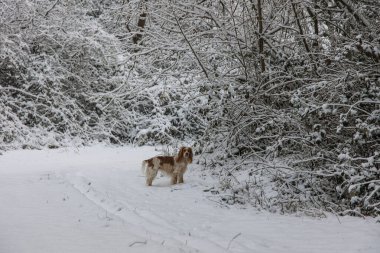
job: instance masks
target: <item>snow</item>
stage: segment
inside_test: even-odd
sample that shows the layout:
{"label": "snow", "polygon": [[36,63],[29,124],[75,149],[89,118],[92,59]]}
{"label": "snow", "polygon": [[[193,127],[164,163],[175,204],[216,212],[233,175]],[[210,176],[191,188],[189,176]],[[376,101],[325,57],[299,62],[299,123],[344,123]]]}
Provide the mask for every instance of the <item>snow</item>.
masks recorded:
{"label": "snow", "polygon": [[234,206],[226,206],[218,203],[217,198],[204,190],[212,188],[213,181],[209,178],[202,178],[199,166],[191,165],[183,184],[170,186],[168,177],[161,177],[154,181],[152,188],[145,186],[145,180],[141,173],[141,161],[158,153],[153,147],[109,147],[99,145],[77,149],[73,148],[40,151],[22,150],[5,152],[0,157],[0,253],[71,252],[206,252],[325,252],[377,252],[380,247],[380,227],[373,218],[336,217],[332,216],[322,219],[307,217],[284,216],[265,212],[260,212],[252,208],[240,209]]}

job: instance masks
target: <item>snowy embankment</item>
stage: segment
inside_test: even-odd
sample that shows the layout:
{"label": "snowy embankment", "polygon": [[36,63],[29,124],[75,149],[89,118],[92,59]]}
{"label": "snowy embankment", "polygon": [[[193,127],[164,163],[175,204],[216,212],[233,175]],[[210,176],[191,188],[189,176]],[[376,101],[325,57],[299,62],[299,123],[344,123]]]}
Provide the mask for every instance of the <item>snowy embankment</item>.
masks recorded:
{"label": "snowy embankment", "polygon": [[168,177],[161,177],[156,180],[153,187],[146,187],[140,169],[141,161],[158,153],[149,147],[137,148],[128,147],[118,148],[96,146],[90,148],[37,151],[24,150],[7,152],[0,156],[0,253],[73,252],[207,252],[324,252],[378,252],[380,245],[380,225],[371,218],[364,219],[349,217],[318,219],[307,217],[282,216],[248,209],[244,210],[233,207],[224,207],[213,201],[205,190],[210,188],[212,182],[201,178],[199,168],[191,164],[189,171],[185,176],[185,184],[170,186]]}

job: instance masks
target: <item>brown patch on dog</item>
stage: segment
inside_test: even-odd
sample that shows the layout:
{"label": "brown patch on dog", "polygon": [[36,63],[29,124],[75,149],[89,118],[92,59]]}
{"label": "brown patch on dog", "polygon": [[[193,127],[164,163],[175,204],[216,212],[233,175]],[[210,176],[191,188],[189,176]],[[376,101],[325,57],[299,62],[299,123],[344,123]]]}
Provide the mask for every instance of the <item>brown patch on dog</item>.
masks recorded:
{"label": "brown patch on dog", "polygon": [[167,164],[171,164],[169,165],[174,166],[175,160],[174,162],[174,157],[170,156],[157,156],[156,159],[157,157],[160,161],[160,165]]}

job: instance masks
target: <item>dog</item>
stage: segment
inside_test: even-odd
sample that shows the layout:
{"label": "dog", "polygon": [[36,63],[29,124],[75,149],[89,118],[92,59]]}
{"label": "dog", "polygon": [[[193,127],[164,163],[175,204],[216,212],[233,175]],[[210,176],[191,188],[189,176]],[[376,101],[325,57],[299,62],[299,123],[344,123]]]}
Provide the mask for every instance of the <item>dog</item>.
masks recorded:
{"label": "dog", "polygon": [[151,187],[153,181],[157,175],[158,171],[162,171],[165,174],[171,177],[171,185],[178,183],[184,183],[183,176],[187,169],[188,164],[191,164],[193,160],[193,150],[189,147],[181,147],[177,155],[175,156],[156,156],[146,160],[142,161],[142,169],[145,173],[146,179],[146,184]]}

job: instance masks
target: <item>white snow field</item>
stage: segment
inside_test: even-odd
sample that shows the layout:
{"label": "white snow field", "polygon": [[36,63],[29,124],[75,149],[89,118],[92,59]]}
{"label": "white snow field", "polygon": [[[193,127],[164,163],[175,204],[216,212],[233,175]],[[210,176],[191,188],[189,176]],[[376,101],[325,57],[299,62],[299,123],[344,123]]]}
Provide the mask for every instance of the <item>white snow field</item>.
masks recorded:
{"label": "white snow field", "polygon": [[201,179],[198,166],[191,165],[184,184],[169,186],[170,178],[162,177],[153,182],[153,187],[147,187],[141,172],[141,161],[158,153],[151,147],[109,147],[96,145],[92,147],[36,151],[26,150],[4,152],[0,157],[0,253],[45,253],[148,252],[203,252],[207,253],[236,252],[285,252],[289,253],[334,252],[380,252],[380,224],[373,218],[336,217],[331,215],[324,219],[289,216],[257,211],[253,208],[242,209],[232,206],[228,208],[220,205],[210,199],[210,193],[202,191],[210,187],[212,181]]}

